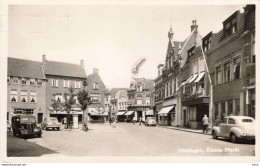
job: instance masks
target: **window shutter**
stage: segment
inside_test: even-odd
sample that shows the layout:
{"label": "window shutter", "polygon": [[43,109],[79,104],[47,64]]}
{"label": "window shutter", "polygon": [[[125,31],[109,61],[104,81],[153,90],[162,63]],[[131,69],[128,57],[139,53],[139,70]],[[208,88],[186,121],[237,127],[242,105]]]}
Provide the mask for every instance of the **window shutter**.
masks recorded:
{"label": "window shutter", "polygon": [[56,87],[58,87],[58,80],[56,80]]}
{"label": "window shutter", "polygon": [[51,85],[54,86],[54,81],[55,80],[51,79]]}

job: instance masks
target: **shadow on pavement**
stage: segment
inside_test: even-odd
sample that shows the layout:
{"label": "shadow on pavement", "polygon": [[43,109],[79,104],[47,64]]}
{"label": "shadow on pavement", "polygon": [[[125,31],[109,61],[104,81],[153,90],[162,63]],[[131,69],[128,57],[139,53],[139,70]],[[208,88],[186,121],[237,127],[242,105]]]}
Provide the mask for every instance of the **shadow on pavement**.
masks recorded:
{"label": "shadow on pavement", "polygon": [[[28,139],[17,138],[19,137],[14,137],[12,133],[8,131],[7,136],[7,157],[37,157],[48,154],[56,154],[58,153],[54,151],[34,143],[27,141],[30,139],[33,139],[34,137]],[[41,139],[40,137],[39,139]]]}
{"label": "shadow on pavement", "polygon": [[[249,141],[243,140],[239,140],[235,143],[233,144],[254,144],[252,145],[256,144]],[[216,140],[220,141],[232,143],[229,138],[219,138]],[[209,138],[212,139],[214,138]]]}

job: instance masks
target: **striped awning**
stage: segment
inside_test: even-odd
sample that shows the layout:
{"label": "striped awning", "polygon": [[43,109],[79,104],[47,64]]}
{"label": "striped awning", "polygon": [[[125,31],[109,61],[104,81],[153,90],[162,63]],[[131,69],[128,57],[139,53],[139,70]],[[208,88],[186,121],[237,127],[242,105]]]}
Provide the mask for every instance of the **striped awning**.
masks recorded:
{"label": "striped awning", "polygon": [[123,112],[119,112],[115,115],[122,115],[126,113],[125,111]]}
{"label": "striped awning", "polygon": [[205,74],[205,72],[203,72],[199,74],[197,78],[194,82],[198,82],[202,79]]}
{"label": "striped awning", "polygon": [[135,111],[129,111],[124,115],[132,115],[134,112]]}
{"label": "striped awning", "polygon": [[175,107],[176,105],[172,106],[165,107],[159,112],[157,113],[160,114],[168,114],[171,110],[175,109]]}
{"label": "striped awning", "polygon": [[190,79],[188,83],[191,83],[197,78],[198,74],[194,74],[191,79]]}

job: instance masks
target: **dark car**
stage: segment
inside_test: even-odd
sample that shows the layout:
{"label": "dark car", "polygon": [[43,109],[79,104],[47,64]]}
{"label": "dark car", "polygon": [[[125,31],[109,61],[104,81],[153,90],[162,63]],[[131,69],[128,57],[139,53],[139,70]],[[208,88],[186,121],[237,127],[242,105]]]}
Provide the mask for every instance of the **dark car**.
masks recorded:
{"label": "dark car", "polygon": [[31,115],[16,115],[12,117],[12,126],[13,134],[14,136],[23,137],[31,136],[36,135],[41,138],[42,132],[41,126],[36,123],[35,116]]}
{"label": "dark car", "polygon": [[41,125],[43,127],[41,128],[47,130],[51,128],[54,130],[55,129],[60,130],[61,126],[61,122],[60,124],[56,117],[48,117],[50,118],[45,118]]}

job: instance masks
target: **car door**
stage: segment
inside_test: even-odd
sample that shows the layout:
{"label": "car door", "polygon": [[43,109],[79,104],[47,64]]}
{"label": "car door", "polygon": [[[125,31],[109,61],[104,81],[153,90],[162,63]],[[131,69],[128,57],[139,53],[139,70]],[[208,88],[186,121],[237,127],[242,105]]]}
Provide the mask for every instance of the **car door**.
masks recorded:
{"label": "car door", "polygon": [[230,133],[230,129],[235,126],[235,119],[233,118],[228,118],[228,123],[226,129],[226,136],[229,137]]}
{"label": "car door", "polygon": [[226,135],[226,130],[227,122],[227,118],[224,118],[220,124],[219,127],[220,131],[219,136],[225,137]]}

